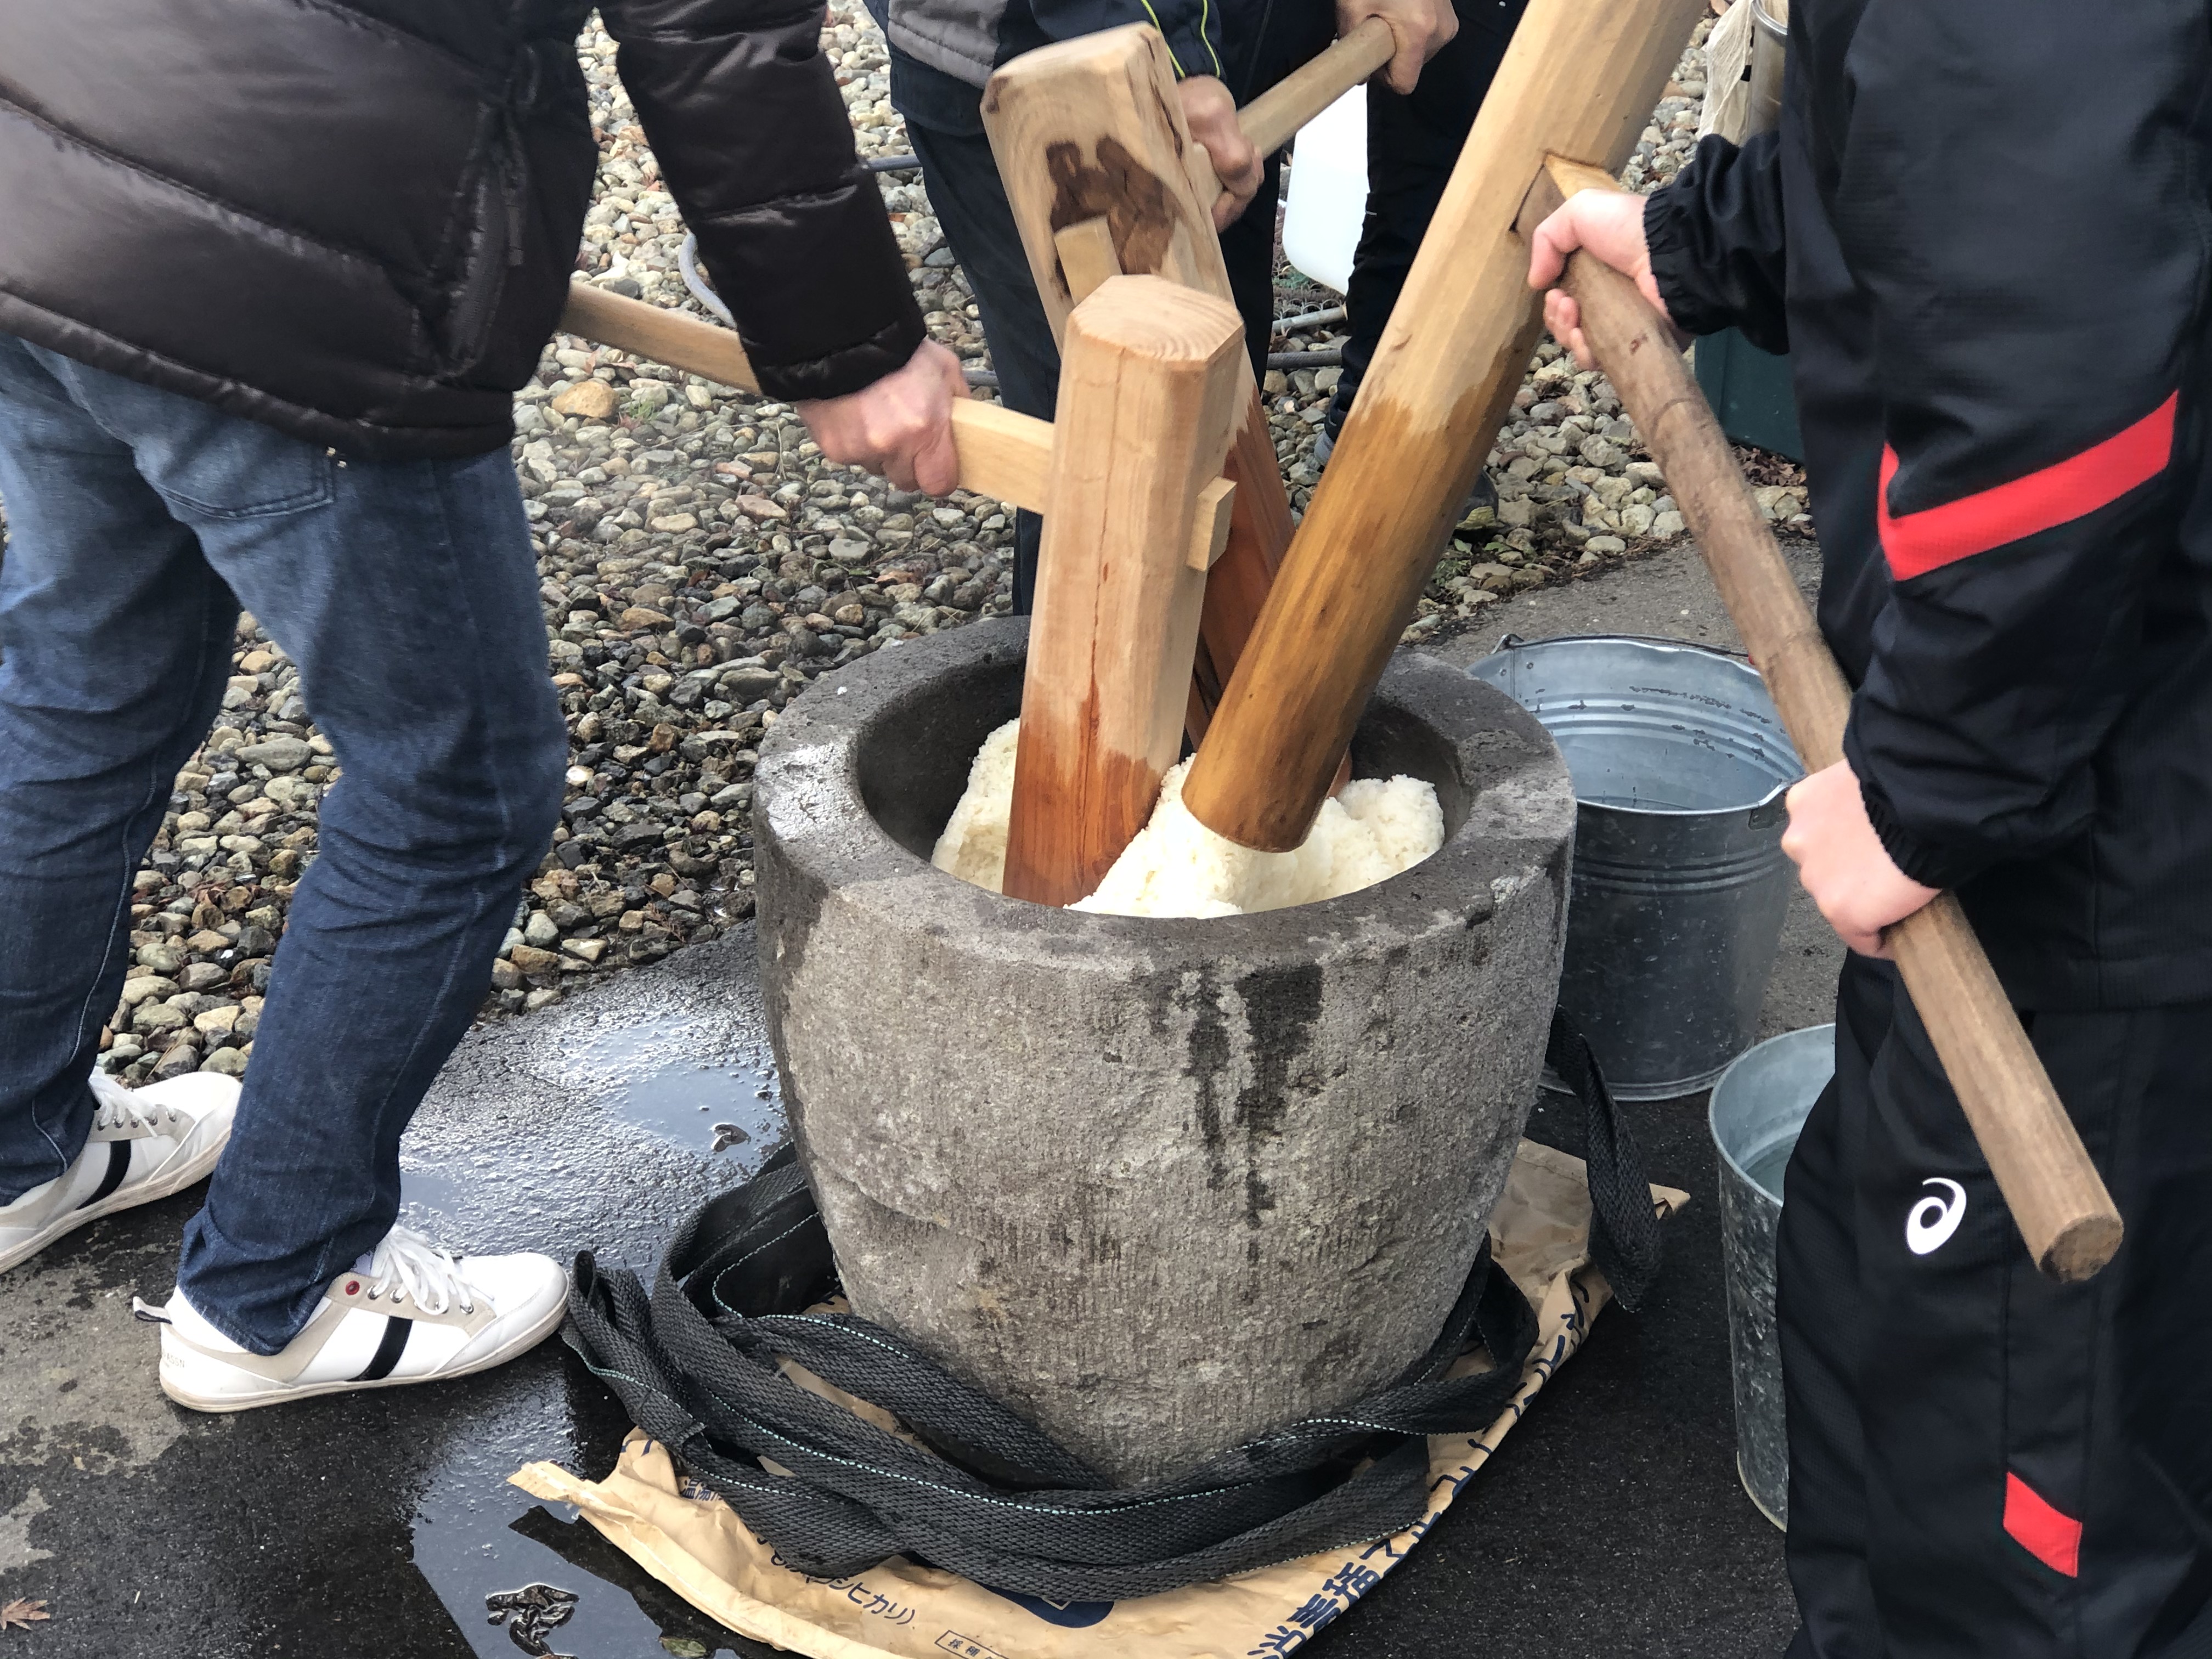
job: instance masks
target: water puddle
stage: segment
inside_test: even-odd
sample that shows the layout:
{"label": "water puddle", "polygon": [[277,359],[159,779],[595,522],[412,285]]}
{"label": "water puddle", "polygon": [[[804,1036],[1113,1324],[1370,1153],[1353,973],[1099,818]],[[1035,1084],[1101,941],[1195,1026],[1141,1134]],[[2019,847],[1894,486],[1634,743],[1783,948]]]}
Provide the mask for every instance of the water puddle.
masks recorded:
{"label": "water puddle", "polygon": [[546,1506],[509,1486],[499,1496],[474,1500],[464,1509],[430,1501],[417,1508],[414,1536],[414,1564],[447,1608],[477,1659],[513,1659],[516,1652],[557,1659],[698,1659],[726,1655],[751,1659],[775,1651],[725,1630],[647,1574],[566,1506]]}
{"label": "water puddle", "polygon": [[568,1506],[543,1504],[505,1482],[523,1462],[550,1455],[576,1467],[599,1467],[625,1430],[619,1408],[564,1358],[540,1370],[532,1387],[504,1389],[495,1428],[452,1450],[415,1502],[412,1561],[476,1659],[708,1659],[714,1655],[765,1659],[775,1650],[729,1632],[643,1571]]}
{"label": "water puddle", "polygon": [[558,1164],[605,1159],[633,1170],[665,1163],[672,1152],[718,1187],[749,1176],[784,1139],[784,1118],[772,1052],[756,1023],[702,1016],[679,1004],[651,1011],[630,1007],[571,1010],[516,1071],[517,1109],[533,1119],[533,1132],[521,1146],[471,1148],[419,1130],[403,1146],[402,1222],[436,1234],[438,1224],[495,1213],[536,1217],[545,1213],[531,1190],[538,1181],[518,1179],[517,1154],[534,1177]]}
{"label": "water puddle", "polygon": [[[403,1145],[403,1220],[477,1249],[542,1249],[561,1256],[582,1248],[648,1271],[677,1230],[702,1203],[751,1175],[787,1138],[781,1096],[750,974],[750,950],[711,947],[485,1032],[450,1070]],[[775,1650],[730,1634],[647,1575],[566,1506],[544,1504],[506,1483],[523,1463],[550,1458],[586,1475],[605,1473],[631,1423],[617,1399],[557,1343],[455,1389],[455,1416],[411,1503],[412,1561],[459,1634],[442,1634],[439,1657],[589,1659],[767,1659]]]}
{"label": "water puddle", "polygon": [[598,1109],[708,1157],[778,1133],[782,1116],[773,1060],[764,1040],[745,1042],[732,1050],[700,1054],[689,1039],[688,1021],[676,1017],[604,1030],[580,1044],[568,1059],[568,1069],[586,1085]]}

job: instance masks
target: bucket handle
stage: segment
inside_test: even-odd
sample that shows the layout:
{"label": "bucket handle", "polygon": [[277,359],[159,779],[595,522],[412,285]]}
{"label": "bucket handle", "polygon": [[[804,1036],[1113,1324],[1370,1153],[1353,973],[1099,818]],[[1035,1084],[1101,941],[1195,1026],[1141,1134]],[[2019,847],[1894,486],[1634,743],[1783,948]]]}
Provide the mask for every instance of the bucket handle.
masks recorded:
{"label": "bucket handle", "polygon": [[1583,635],[1552,636],[1533,641],[1510,630],[1501,636],[1495,650],[1501,653],[1534,644],[1621,641],[1702,652],[1750,663],[1747,651],[1668,637],[1621,634]]}

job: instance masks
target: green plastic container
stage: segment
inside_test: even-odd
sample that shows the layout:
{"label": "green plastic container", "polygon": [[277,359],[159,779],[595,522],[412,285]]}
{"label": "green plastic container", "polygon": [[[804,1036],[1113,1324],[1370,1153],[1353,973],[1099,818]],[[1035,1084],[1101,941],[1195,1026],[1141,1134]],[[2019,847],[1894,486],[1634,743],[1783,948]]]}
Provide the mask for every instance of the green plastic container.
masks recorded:
{"label": "green plastic container", "polygon": [[1698,338],[1693,353],[1695,375],[1729,440],[1751,445],[1802,463],[1803,447],[1794,398],[1790,359],[1756,349],[1736,330]]}

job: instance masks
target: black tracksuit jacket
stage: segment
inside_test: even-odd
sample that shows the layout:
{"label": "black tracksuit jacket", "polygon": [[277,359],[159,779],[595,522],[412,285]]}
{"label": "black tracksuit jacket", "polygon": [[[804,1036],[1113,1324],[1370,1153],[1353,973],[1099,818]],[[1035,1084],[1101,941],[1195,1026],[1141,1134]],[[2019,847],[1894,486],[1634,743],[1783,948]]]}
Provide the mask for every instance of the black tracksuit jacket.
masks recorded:
{"label": "black tracksuit jacket", "polygon": [[1815,520],[1826,562],[1820,622],[1856,691],[1845,749],[1884,843],[1902,870],[1930,885],[1957,886],[2014,1002],[2034,1008],[2147,1006],[2212,997],[2212,516],[2204,438],[2208,257],[2212,248],[2212,9],[2202,0],[2142,0],[2087,10],[2055,0],[1800,0],[1793,8],[1783,126],[1737,149],[1715,138],[1645,212],[1654,272],[1676,323],[1701,335],[1735,325],[1765,349],[1791,351]]}
{"label": "black tracksuit jacket", "polygon": [[[468,455],[502,447],[512,434],[512,393],[528,380],[564,305],[598,157],[574,45],[592,0],[0,0],[0,331],[347,453],[385,460]],[[874,180],[856,158],[848,114],[819,45],[822,0],[599,0],[625,88],[769,396],[788,399],[849,394],[906,362],[924,328]]]}

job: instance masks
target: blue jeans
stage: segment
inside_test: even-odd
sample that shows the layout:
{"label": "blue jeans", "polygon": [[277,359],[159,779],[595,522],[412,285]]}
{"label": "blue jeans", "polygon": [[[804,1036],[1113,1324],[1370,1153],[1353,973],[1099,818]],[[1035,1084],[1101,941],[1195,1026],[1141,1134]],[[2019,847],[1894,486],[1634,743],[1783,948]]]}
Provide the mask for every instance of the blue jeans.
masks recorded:
{"label": "blue jeans", "polygon": [[86,1142],[94,1110],[88,1079],[130,961],[131,882],[168,807],[175,775],[209,731],[225,695],[241,603],[299,668],[299,690],[343,771],[320,808],[319,851],[292,896],[232,1139],[183,1243],[178,1284],[210,1323],[258,1353],[278,1352],[310,1317],[329,1279],[381,1240],[398,1213],[400,1133],[483,999],[521,886],[548,847],[562,798],[566,736],[550,682],[533,551],[510,459],[503,451],[460,461],[354,462],[202,403],[107,374],[0,334],[0,486],[11,536],[0,562],[0,1203],[64,1172]]}

